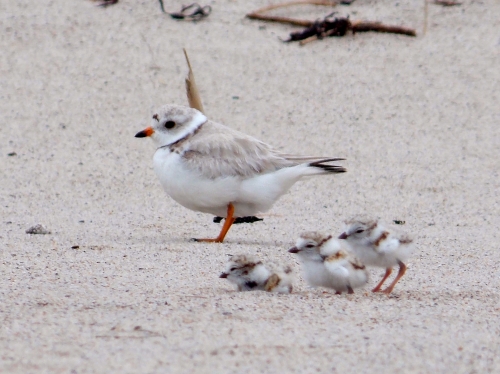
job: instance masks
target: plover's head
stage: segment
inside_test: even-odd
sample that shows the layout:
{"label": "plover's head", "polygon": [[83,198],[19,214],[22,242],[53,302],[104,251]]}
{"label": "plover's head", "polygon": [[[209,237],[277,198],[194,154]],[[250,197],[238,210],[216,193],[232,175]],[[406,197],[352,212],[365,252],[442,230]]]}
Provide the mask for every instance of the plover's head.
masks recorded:
{"label": "plover's head", "polygon": [[367,217],[359,216],[352,219],[345,221],[346,226],[346,230],[339,236],[339,239],[345,239],[349,241],[358,241],[363,240],[369,237],[378,224],[377,220]]}
{"label": "plover's head", "polygon": [[160,147],[172,144],[183,138],[194,131],[208,119],[202,113],[195,109],[183,106],[169,104],[161,107],[153,114],[152,119],[151,126],[137,133],[135,136],[139,138],[146,137],[151,137],[157,146]]}
{"label": "plover's head", "polygon": [[317,232],[307,232],[302,234],[301,234],[299,238],[297,239],[295,247],[291,248],[288,252],[296,254],[304,261],[323,261],[324,257],[322,253],[323,246],[333,237],[331,235],[327,235]]}

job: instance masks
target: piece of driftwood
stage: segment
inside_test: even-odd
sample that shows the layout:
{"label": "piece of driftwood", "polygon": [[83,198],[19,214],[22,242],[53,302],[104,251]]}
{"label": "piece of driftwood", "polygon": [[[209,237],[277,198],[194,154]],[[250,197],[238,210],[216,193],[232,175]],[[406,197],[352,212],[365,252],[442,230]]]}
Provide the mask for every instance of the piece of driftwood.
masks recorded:
{"label": "piece of driftwood", "polygon": [[204,111],[199,91],[197,87],[192,69],[186,49],[183,49],[186,60],[189,70],[188,75],[185,80],[186,92],[189,104],[189,106],[198,110],[203,113]]}
{"label": "piece of driftwood", "polygon": [[266,15],[261,13],[276,9],[297,5],[311,5],[334,6],[338,4],[332,1],[312,0],[306,0],[304,1],[297,1],[289,2],[267,6],[259,9],[246,15],[247,18],[251,19],[288,24],[305,27],[305,29],[299,32],[294,32],[290,34],[290,38],[284,42],[300,41],[302,45],[326,37],[336,36],[338,37],[346,35],[350,30],[352,33],[372,31],[386,33],[392,33],[412,36],[416,36],[416,30],[400,26],[386,25],[380,22],[362,21],[350,21],[348,17],[333,18],[335,13],[331,13],[322,20],[314,21],[277,16]]}
{"label": "piece of driftwood", "polygon": [[289,24],[297,26],[308,27],[314,22],[307,20],[302,20],[285,17],[265,15],[262,13],[277,9],[287,7],[299,5],[307,5],[328,6],[332,7],[337,5],[337,2],[333,1],[323,0],[300,0],[271,5],[257,9],[257,10],[246,15],[246,17],[250,19]]}
{"label": "piece of driftwood", "polygon": [[351,22],[348,17],[333,18],[334,14],[330,14],[322,20],[313,22],[310,26],[299,32],[294,32],[290,34],[290,38],[284,42],[300,41],[300,44],[303,45],[313,41],[327,37],[341,37],[346,35],[349,31],[354,34],[358,32],[365,32],[372,31],[386,33],[392,33],[412,36],[416,36],[415,30],[399,26],[387,25],[380,22],[360,21]]}

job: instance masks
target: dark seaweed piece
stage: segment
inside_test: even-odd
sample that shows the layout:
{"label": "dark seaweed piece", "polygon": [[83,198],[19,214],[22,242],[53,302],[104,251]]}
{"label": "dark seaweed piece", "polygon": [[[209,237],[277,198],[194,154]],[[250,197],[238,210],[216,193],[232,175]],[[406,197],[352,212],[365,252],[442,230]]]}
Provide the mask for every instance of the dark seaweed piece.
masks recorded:
{"label": "dark seaweed piece", "polygon": [[459,6],[463,4],[460,2],[455,1],[441,0],[434,0],[434,4],[443,6],[448,7],[455,6]]}
{"label": "dark seaweed piece", "polygon": [[119,0],[103,0],[98,3],[97,6],[102,7],[107,7],[114,4],[118,3]]}
{"label": "dark seaweed piece", "polygon": [[211,14],[212,8],[208,5],[203,7],[196,3],[192,3],[192,4],[185,6],[181,8],[180,12],[168,13],[173,19],[182,20],[196,21],[206,17]]}
{"label": "dark seaweed piece", "polygon": [[286,42],[299,41],[315,36],[319,39],[321,39],[326,36],[334,36],[339,37],[344,36],[347,32],[352,27],[351,23],[348,18],[331,18],[334,16],[335,12],[325,17],[323,20],[318,20],[313,23],[310,27],[306,27],[303,31],[298,32],[294,32],[290,34],[290,39],[286,40]]}
{"label": "dark seaweed piece", "polygon": [[163,0],[159,0],[160,4],[161,10],[163,13],[167,13],[165,11]]}

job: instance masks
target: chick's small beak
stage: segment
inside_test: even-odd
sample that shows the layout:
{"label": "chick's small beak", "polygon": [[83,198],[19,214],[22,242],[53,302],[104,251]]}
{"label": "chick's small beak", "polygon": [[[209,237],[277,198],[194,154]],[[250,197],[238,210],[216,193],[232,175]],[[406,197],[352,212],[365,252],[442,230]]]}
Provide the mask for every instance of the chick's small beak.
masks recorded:
{"label": "chick's small beak", "polygon": [[147,127],[147,128],[139,132],[135,135],[135,137],[140,138],[148,137],[152,135],[154,132],[153,128],[151,127]]}
{"label": "chick's small beak", "polygon": [[287,251],[290,253],[299,253],[300,251],[298,248],[294,247],[293,247]]}
{"label": "chick's small beak", "polygon": [[349,236],[345,233],[347,232],[343,232],[338,238],[339,239],[347,239],[348,237]]}
{"label": "chick's small beak", "polygon": [[220,274],[219,278],[227,278],[228,276],[228,274],[224,272]]}

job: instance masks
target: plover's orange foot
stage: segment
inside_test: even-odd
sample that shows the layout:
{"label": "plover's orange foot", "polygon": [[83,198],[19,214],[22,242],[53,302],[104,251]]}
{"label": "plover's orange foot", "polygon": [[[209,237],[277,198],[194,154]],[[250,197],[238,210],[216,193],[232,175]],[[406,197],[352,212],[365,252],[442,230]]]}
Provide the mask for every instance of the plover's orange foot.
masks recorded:
{"label": "plover's orange foot", "polygon": [[212,238],[214,239],[206,238],[191,238],[190,241],[197,242],[206,242],[217,243],[221,243],[224,241],[217,238]]}

